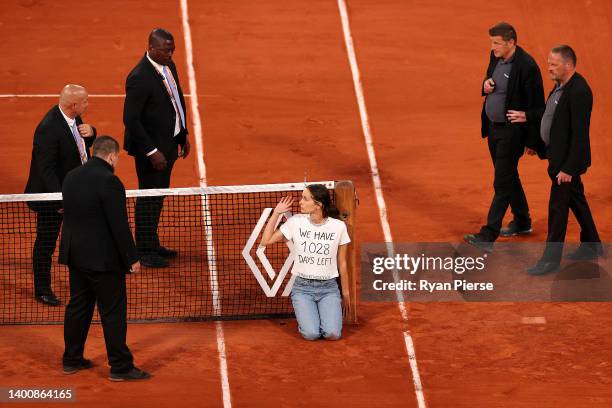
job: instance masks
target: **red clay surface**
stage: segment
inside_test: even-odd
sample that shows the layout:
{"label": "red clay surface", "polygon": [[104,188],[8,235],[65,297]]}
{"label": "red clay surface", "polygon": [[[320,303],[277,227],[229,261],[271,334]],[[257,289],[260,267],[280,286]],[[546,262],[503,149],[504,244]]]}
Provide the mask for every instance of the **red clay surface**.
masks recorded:
{"label": "red clay surface", "polygon": [[[593,167],[583,180],[601,237],[606,241],[612,232],[609,141],[612,71],[604,50],[610,42],[611,5],[603,0],[586,2],[517,1],[512,6],[482,2],[349,1],[349,13],[394,240],[399,241],[457,241],[484,221],[492,192],[492,171],[485,142],[479,138],[480,85],[487,60],[487,27],[502,19],[515,24],[520,42],[543,66],[550,46],[564,41],[578,50],[578,70],[588,79],[595,93],[592,132]],[[417,407],[403,336],[407,328],[412,334],[428,407],[608,407],[612,405],[611,317],[610,304],[410,304],[408,324],[403,322],[395,304],[359,303],[360,325],[345,328],[345,339],[336,343],[300,341],[294,320],[224,322],[232,406]],[[282,2],[189,2],[208,181],[210,185],[269,183],[310,179],[352,179],[361,198],[356,235],[358,243],[383,240],[336,2],[287,0]],[[65,82],[82,83],[93,93],[122,93],[125,76],[144,52],[147,32],[155,25],[166,26],[178,38],[176,60],[184,89],[187,81],[178,1],[89,3],[71,11],[71,21],[66,20],[67,1],[45,2],[12,1],[0,10],[1,27],[13,35],[7,40],[0,93],[57,93]],[[76,389],[79,406],[222,406],[214,323],[195,324],[130,325],[127,337],[138,365],[153,372],[156,378],[141,384],[112,384],[106,380],[105,354],[100,326],[93,327],[86,353],[99,367],[67,378],[60,373],[62,326],[0,327],[0,386],[70,386]],[[1,193],[21,192],[27,177],[33,129],[54,99],[0,99],[0,130],[6,145],[0,152]],[[530,157],[521,161],[521,175],[532,211],[535,233],[523,240],[544,241],[549,183],[544,163]],[[86,118],[103,132],[122,138],[122,98],[92,98]],[[172,186],[196,185],[198,168],[193,156],[176,165]],[[136,186],[132,159],[124,155],[118,172],[129,189]],[[522,325],[522,317],[545,316],[545,325]],[[568,239],[577,240],[578,228],[572,219]],[[546,90],[552,86],[544,71]]]}

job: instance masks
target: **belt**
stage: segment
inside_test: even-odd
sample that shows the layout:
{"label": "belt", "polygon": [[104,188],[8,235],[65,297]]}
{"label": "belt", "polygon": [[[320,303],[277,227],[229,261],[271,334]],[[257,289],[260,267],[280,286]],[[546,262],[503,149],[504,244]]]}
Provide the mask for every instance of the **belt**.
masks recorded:
{"label": "belt", "polygon": [[492,127],[505,127],[507,124],[507,122],[493,122],[491,121],[489,122]]}
{"label": "belt", "polygon": [[304,277],[298,274],[295,276],[303,280],[311,282],[326,282],[331,280],[335,280],[337,279],[336,277],[332,278],[323,279],[309,278]]}

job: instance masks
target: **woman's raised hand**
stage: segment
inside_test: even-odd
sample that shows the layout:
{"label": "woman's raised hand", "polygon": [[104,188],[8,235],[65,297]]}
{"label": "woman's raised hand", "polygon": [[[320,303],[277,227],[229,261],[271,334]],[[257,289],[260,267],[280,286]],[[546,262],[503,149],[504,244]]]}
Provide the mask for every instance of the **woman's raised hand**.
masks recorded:
{"label": "woman's raised hand", "polygon": [[291,210],[292,204],[294,200],[292,197],[283,197],[277,205],[274,210],[274,213],[278,214],[282,214]]}

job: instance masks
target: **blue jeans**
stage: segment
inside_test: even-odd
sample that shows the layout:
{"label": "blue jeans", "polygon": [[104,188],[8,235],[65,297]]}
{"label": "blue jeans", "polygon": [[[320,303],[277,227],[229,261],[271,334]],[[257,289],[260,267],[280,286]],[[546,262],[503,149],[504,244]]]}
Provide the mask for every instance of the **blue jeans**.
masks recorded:
{"label": "blue jeans", "polygon": [[292,290],[291,295],[293,306],[298,324],[299,331],[304,338],[308,340],[315,340],[323,337],[329,340],[336,340],[341,337],[342,323],[342,306],[341,297],[337,282],[335,278],[327,280],[317,280],[305,279],[298,276],[295,280]]}

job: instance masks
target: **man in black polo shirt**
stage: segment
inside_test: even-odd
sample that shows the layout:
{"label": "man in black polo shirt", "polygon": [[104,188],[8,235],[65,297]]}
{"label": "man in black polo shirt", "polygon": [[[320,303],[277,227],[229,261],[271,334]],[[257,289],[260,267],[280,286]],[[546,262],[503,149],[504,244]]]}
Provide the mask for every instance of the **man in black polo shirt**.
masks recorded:
{"label": "man in black polo shirt", "polygon": [[[481,116],[482,126],[481,136],[488,139],[488,145],[494,167],[494,196],[488,212],[487,222],[478,233],[464,235],[464,241],[487,251],[491,251],[495,240],[501,235],[508,236],[527,234],[532,231],[528,204],[518,173],[518,162],[527,147],[534,148],[538,145],[539,133],[534,114],[544,106],[544,94],[541,74],[538,66],[531,56],[518,46],[516,32],[510,24],[501,22],[489,29],[491,44],[490,60],[481,94],[486,97],[484,102]],[[524,112],[526,122],[518,123],[510,123],[508,115],[508,110]],[[501,229],[504,216],[509,206],[514,216],[507,228]]]}
{"label": "man in black polo shirt", "polygon": [[545,109],[540,110],[541,124],[541,147],[538,151],[540,157],[548,159],[548,174],[552,181],[549,202],[548,229],[546,249],[537,264],[527,270],[530,275],[542,275],[557,271],[560,265],[568,221],[569,209],[573,212],[581,228],[580,238],[581,244],[576,251],[567,255],[570,260],[593,260],[602,255],[603,251],[599,235],[585,195],[581,176],[591,164],[589,127],[593,101],[593,94],[585,78],[576,71],[576,54],[569,45],[560,45],[552,49],[548,58],[548,71],[555,85],[548,98]]}

